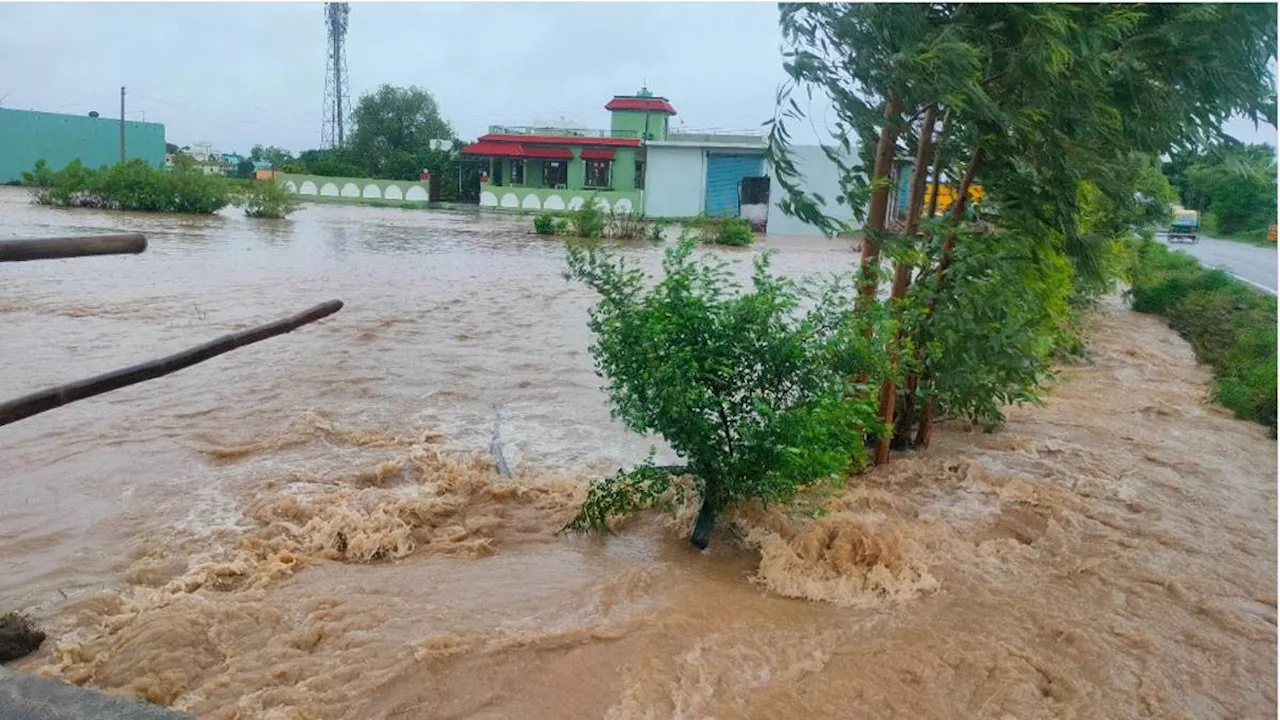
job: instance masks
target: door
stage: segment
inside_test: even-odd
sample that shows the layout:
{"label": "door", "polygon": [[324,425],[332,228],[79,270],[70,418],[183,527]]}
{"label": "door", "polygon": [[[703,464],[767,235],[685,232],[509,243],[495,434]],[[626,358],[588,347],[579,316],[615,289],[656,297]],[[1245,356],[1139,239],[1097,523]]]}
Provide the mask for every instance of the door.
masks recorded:
{"label": "door", "polygon": [[736,217],[740,215],[739,196],[739,185],[744,178],[763,176],[763,159],[761,155],[742,155],[707,153],[706,186],[704,198],[704,211],[706,215],[714,217]]}

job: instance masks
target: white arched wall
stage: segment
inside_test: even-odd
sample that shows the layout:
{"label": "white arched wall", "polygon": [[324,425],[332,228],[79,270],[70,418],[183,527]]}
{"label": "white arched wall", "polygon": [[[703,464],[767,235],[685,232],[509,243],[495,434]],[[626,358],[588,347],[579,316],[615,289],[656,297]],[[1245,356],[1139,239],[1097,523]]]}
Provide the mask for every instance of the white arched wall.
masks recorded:
{"label": "white arched wall", "polygon": [[316,184],[311,181],[304,181],[299,188],[298,193],[304,195],[316,195],[318,192]]}
{"label": "white arched wall", "polygon": [[421,186],[417,185],[413,185],[405,192],[404,199],[407,201],[427,201],[429,198],[425,189]]}
{"label": "white arched wall", "polygon": [[387,186],[383,193],[383,197],[388,200],[403,200],[403,193],[399,186],[393,184]]}

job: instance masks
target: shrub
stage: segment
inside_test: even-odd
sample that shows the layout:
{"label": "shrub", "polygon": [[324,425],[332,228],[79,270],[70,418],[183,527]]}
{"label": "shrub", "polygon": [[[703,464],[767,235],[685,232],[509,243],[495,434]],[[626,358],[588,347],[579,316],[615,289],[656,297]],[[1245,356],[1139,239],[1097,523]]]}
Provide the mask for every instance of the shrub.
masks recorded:
{"label": "shrub", "polygon": [[605,233],[608,237],[621,240],[641,240],[650,237],[649,223],[638,215],[627,212],[617,212],[610,210],[608,214],[608,221]]}
{"label": "shrub", "polygon": [[294,193],[289,192],[281,183],[271,180],[251,181],[242,191],[237,203],[243,207],[246,215],[257,218],[285,218],[297,208],[297,199]]}
{"label": "shrub", "polygon": [[852,288],[838,280],[810,293],[788,280],[769,275],[769,253],[757,259],[750,291],[742,292],[724,266],[694,259],[695,242],[687,238],[666,251],[663,278],[646,290],[646,275],[606,249],[568,248],[569,277],[585,282],[603,296],[590,313],[589,325],[596,339],[590,349],[600,375],[607,378],[613,415],[636,433],[659,433],[688,464],[680,468],[657,468],[650,461],[633,470],[593,482],[582,509],[566,531],[607,531],[609,520],[661,502],[672,489],[672,474],[690,475],[702,503],[691,541],[704,549],[719,512],[752,497],[771,503],[791,501],[800,486],[843,482],[848,472],[865,464],[864,432],[881,432],[874,391],[850,386],[856,376],[883,377],[885,362],[876,337],[866,337],[861,330],[878,325],[869,317],[859,320],[851,313]]}
{"label": "shrub", "polygon": [[754,240],[754,234],[749,223],[741,218],[720,218],[700,217],[692,220],[688,223],[702,242],[710,244],[742,247],[751,245]]}
{"label": "shrub", "polygon": [[569,224],[572,232],[575,236],[583,238],[598,238],[602,236],[606,228],[606,213],[597,206],[595,196],[591,196],[578,208],[569,213]]}
{"label": "shrub", "polygon": [[553,235],[556,231],[556,224],[554,216],[547,213],[541,213],[534,218],[534,229],[536,234],[543,235]]}
{"label": "shrub", "polygon": [[181,167],[168,170],[152,168],[143,161],[136,159],[107,168],[96,170],[85,168],[79,160],[74,161],[61,171],[51,172],[43,161],[38,162],[32,172],[24,173],[24,184],[31,186],[34,199],[39,204],[67,207],[81,207],[135,211],[210,214],[229,204],[232,200],[231,185],[221,176],[208,176],[195,169]]}
{"label": "shrub", "polygon": [[1130,271],[1130,297],[1135,311],[1162,314],[1175,330],[1190,343],[1198,359],[1214,368],[1213,397],[1239,417],[1267,425],[1274,436],[1277,424],[1277,340],[1276,335],[1277,307],[1275,298],[1261,294],[1220,270],[1206,270],[1193,258],[1181,252],[1172,252],[1161,244],[1147,240],[1135,244]]}

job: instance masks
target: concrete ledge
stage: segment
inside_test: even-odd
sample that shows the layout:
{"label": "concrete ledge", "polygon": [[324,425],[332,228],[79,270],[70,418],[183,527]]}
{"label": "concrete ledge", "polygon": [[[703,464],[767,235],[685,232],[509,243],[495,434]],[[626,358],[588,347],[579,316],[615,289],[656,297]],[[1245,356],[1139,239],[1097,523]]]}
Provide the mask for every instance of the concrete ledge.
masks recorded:
{"label": "concrete ledge", "polygon": [[0,718],[7,720],[81,720],[85,719],[142,720],[181,720],[189,717],[153,705],[121,699],[95,690],[70,684],[60,680],[20,674],[0,667]]}

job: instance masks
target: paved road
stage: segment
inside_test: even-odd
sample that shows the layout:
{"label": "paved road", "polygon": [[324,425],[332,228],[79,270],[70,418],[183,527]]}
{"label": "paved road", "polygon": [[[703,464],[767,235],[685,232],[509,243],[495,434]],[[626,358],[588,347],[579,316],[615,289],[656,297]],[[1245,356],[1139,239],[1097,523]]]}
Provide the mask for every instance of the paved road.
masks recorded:
{"label": "paved road", "polygon": [[[1250,283],[1272,294],[1277,294],[1277,247],[1262,247],[1236,242],[1220,240],[1201,235],[1196,243],[1174,243],[1170,245],[1171,249],[1185,252],[1199,259],[1204,266],[1224,269],[1240,279]],[[1167,243],[1167,238],[1160,233],[1156,239]]]}

